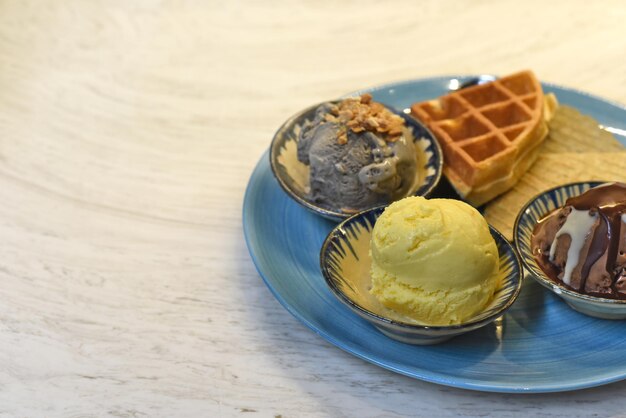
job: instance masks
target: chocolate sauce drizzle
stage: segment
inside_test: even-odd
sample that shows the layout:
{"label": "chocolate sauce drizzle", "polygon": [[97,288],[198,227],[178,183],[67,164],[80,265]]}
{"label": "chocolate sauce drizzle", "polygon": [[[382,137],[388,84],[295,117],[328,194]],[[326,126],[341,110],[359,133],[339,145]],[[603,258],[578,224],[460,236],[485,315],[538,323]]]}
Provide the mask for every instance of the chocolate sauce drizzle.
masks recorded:
{"label": "chocolate sauce drizzle", "polygon": [[[539,221],[535,227],[531,239],[533,255],[542,269],[551,279],[561,283],[575,291],[606,298],[626,299],[626,288],[625,255],[620,250],[620,239],[624,225],[622,221],[622,216],[626,211],[626,183],[608,183],[589,190],[581,195],[567,199],[565,206],[566,210],[558,209]],[[549,246],[555,236],[547,230],[546,226],[550,223],[558,222],[557,232],[566,220],[568,206],[578,210],[588,211],[592,215],[599,214],[599,225],[594,229],[588,253],[581,270],[581,281],[579,289],[572,288],[564,283],[559,279],[560,269],[549,260]],[[605,268],[612,282],[610,293],[584,292],[585,286],[592,266],[607,252]]]}

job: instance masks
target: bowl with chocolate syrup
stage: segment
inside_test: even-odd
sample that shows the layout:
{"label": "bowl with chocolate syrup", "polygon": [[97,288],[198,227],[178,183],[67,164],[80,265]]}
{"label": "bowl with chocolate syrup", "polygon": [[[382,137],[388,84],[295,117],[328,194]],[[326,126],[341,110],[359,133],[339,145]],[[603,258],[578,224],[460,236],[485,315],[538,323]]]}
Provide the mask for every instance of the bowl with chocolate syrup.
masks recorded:
{"label": "bowl with chocolate syrup", "polygon": [[626,183],[589,181],[565,184],[543,192],[531,199],[520,211],[514,225],[514,242],[527,272],[540,284],[558,295],[571,307],[577,311],[590,316],[606,319],[626,319]]}

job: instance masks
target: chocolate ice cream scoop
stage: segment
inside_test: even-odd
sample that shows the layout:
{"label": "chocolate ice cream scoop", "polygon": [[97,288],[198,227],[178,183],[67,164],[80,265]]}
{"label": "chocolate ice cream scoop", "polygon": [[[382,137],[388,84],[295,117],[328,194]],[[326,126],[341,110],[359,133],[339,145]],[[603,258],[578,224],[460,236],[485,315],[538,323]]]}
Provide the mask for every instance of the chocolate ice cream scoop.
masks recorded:
{"label": "chocolate ice cream scoop", "polygon": [[606,183],[567,200],[564,207],[556,210],[540,221],[535,226],[531,240],[533,255],[542,269],[551,279],[564,284],[577,292],[606,298],[626,299],[626,183]]}

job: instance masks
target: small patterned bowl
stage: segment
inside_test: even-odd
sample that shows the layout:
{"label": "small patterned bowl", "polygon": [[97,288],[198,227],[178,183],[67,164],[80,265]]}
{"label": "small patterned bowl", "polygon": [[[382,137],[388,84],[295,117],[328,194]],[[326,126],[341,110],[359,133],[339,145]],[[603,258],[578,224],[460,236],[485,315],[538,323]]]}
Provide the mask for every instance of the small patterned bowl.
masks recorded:
{"label": "small patterned bowl", "polygon": [[372,229],[377,219],[384,212],[384,207],[378,207],[360,213],[342,222],[331,231],[321,249],[320,260],[322,272],[328,286],[338,299],[358,315],[368,321],[384,334],[391,338],[405,343],[422,345],[437,344],[453,337],[482,327],[496,320],[512,305],[520,293],[523,276],[521,262],[512,245],[494,228],[490,226],[490,231],[496,242],[500,258],[500,273],[502,277],[501,285],[496,291],[495,296],[486,308],[472,319],[463,324],[447,326],[424,326],[398,314],[383,306],[369,291],[371,284],[370,268],[371,260],[369,250]]}
{"label": "small patterned bowl", "polygon": [[[309,183],[309,167],[297,159],[297,144],[299,132],[305,124],[313,120],[316,109],[322,104],[320,103],[304,110],[293,116],[282,125],[275,134],[270,147],[270,164],[273,174],[284,191],[297,202],[309,210],[326,218],[337,221],[344,220],[355,213],[342,211],[339,207],[322,207],[308,197]],[[407,195],[429,196],[440,181],[442,175],[443,155],[440,146],[431,132],[416,120],[405,114],[387,106],[391,112],[402,117],[414,138],[414,143],[418,152],[418,161],[421,180],[415,184]],[[358,208],[364,210],[369,208]]]}
{"label": "small patterned bowl", "polygon": [[605,319],[626,319],[626,300],[607,299],[578,293],[550,279],[543,271],[534,258],[531,247],[531,236],[536,223],[552,211],[563,206],[568,198],[579,195],[589,189],[605,183],[596,181],[570,183],[550,189],[532,198],[520,211],[515,222],[513,234],[515,243],[524,265],[531,276],[540,284],[562,298],[570,307],[579,312],[593,317]]}

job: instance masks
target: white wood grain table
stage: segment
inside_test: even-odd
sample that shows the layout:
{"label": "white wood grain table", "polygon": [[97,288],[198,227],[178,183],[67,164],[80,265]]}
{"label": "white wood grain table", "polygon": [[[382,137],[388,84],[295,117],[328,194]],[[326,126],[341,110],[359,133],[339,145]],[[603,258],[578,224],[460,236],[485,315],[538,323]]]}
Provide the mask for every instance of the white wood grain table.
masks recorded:
{"label": "white wood grain table", "polygon": [[4,0],[0,2],[0,380],[0,417],[145,417],[244,416],[248,417],[524,416],[565,417],[626,415],[625,382],[571,393],[519,396],[458,390],[410,379],[374,366],[335,348],[289,315],[270,294],[252,264],[243,239],[241,216],[243,193],[252,169],[268,146],[274,130],[290,115],[309,105],[359,88],[405,79],[454,73],[507,73],[531,67],[542,80],[580,89],[626,104],[626,7],[623,2],[516,1],[282,2],[272,1],[48,1]]}

